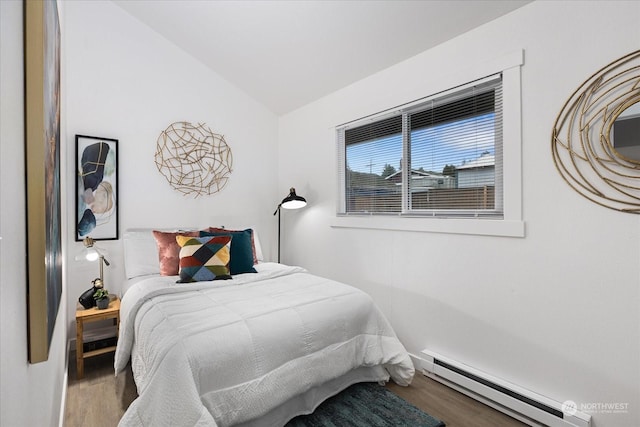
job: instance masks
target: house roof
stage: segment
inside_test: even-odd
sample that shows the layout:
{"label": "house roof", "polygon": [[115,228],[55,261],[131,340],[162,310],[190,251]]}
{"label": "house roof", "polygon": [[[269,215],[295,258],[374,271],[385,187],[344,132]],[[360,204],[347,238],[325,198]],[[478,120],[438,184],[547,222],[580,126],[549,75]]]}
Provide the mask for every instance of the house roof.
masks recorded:
{"label": "house roof", "polygon": [[467,169],[481,168],[495,165],[495,156],[491,154],[485,154],[480,157],[476,159],[469,161],[463,163],[462,165],[456,166],[456,170]]}
{"label": "house roof", "polygon": [[[412,177],[413,178],[417,177],[415,176],[422,177],[442,178],[444,175],[431,172],[421,171],[422,170],[411,169]],[[397,171],[384,178],[385,179],[390,179],[402,173],[402,169]]]}

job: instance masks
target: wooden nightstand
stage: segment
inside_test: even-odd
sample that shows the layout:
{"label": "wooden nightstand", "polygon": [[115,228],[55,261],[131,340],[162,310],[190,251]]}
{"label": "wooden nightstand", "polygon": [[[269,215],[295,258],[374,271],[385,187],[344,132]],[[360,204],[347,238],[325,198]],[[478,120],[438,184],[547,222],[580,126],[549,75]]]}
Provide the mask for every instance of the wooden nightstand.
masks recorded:
{"label": "wooden nightstand", "polygon": [[76,346],[77,372],[77,379],[83,378],[84,374],[84,359],[113,351],[116,349],[116,345],[85,352],[84,351],[83,331],[85,322],[86,323],[113,318],[119,333],[120,312],[120,301],[117,297],[110,302],[108,308],[104,309],[98,309],[94,307],[90,309],[80,309],[76,310],[76,327],[77,331]]}

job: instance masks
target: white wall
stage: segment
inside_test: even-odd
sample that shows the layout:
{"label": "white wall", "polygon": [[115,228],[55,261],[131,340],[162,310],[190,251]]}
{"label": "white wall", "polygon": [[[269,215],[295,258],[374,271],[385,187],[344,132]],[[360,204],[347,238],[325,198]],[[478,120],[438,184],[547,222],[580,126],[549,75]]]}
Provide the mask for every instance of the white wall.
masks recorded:
{"label": "white wall", "polygon": [[[612,414],[591,410],[595,426],[640,426],[640,230],[637,216],[616,212],[591,203],[567,186],[553,165],[550,146],[551,129],[564,102],[583,81],[606,64],[640,47],[640,2],[575,1],[556,2],[538,1],[437,47],[354,84],[280,118],[279,131],[279,187],[295,183],[299,193],[309,200],[309,207],[286,216],[283,261],[304,266],[316,273],[354,284],[374,296],[410,352],[428,348],[561,402],[570,399],[580,404],[601,403],[628,404],[626,413]],[[525,50],[525,63],[522,69],[522,205],[527,234],[524,238],[494,237],[437,233],[331,228],[336,209],[336,169],[335,126],[436,92],[438,83],[519,49]]]}
{"label": "white wall", "polygon": [[0,113],[0,237],[0,356],[0,426],[57,426],[60,417],[65,386],[66,340],[66,293],[64,288],[47,361],[32,365],[27,362],[27,328],[25,238],[24,128],[23,7],[22,1],[0,1]]}
{"label": "white wall", "polygon": [[[274,114],[110,1],[64,1],[66,19],[64,91],[68,134],[66,140],[69,164],[74,165],[75,135],[80,134],[119,139],[119,179],[120,235],[126,228],[147,227],[255,226],[264,243],[273,242],[278,225],[272,215],[278,200],[286,195],[287,188],[277,189],[277,119]],[[223,134],[233,153],[233,172],[227,185],[220,193],[196,198],[185,196],[172,189],[157,169],[154,160],[157,139],[161,131],[175,121],[204,122],[215,132]],[[66,201],[69,212],[67,236],[71,260],[68,265],[69,323],[70,336],[74,336],[74,312],[77,298],[98,274],[98,264],[73,262],[74,252],[82,250],[82,244],[74,239],[74,197],[68,197]],[[112,293],[119,293],[123,276],[122,240],[97,243],[109,251],[111,266],[105,269],[105,284]],[[66,169],[68,186],[75,185],[74,167]],[[275,256],[273,245],[265,245],[265,257]]]}

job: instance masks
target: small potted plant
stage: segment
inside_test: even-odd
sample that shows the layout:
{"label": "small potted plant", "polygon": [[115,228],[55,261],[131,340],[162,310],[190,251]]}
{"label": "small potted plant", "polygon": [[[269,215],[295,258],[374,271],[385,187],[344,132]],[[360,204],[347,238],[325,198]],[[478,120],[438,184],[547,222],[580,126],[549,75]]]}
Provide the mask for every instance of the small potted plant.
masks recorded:
{"label": "small potted plant", "polygon": [[95,291],[93,298],[95,299],[96,303],[98,309],[104,309],[108,308],[109,302],[109,294],[108,290],[103,288],[100,288]]}

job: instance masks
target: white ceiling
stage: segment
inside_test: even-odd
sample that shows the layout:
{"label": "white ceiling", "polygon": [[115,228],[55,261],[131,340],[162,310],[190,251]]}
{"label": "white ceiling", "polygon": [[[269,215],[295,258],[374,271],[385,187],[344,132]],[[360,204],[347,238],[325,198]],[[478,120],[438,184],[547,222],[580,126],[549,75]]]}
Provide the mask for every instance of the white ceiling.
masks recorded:
{"label": "white ceiling", "polygon": [[248,1],[166,0],[160,1],[138,0],[113,0],[123,9],[205,64],[221,76],[279,115],[284,114],[512,11],[530,2],[530,0],[443,0],[403,1],[399,0],[355,1]]}

